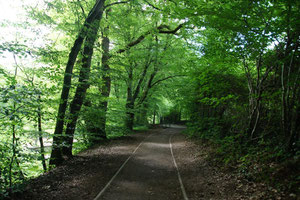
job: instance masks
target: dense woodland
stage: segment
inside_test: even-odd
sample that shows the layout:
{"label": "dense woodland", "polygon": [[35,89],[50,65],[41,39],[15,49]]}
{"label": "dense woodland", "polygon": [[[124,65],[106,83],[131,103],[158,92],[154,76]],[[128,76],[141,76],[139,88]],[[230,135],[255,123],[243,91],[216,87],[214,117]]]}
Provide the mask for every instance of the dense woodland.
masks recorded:
{"label": "dense woodland", "polygon": [[[6,196],[21,190],[24,182],[62,164],[67,159],[79,152],[104,140],[130,134],[135,130],[145,129],[153,124],[186,122],[187,128],[185,133],[195,140],[203,140],[216,146],[217,161],[225,166],[235,165],[238,171],[250,179],[277,185],[280,190],[296,190],[299,179],[295,170],[299,164],[300,104],[300,61],[299,57],[300,11],[300,0],[134,0],[124,1],[102,0],[38,0],[36,5],[25,7],[27,15],[22,23],[1,22],[1,28],[12,27],[21,31],[14,39],[0,38],[0,57],[13,57],[15,62],[8,66],[0,63],[0,196]],[[35,35],[25,35],[26,30],[31,30]]]}

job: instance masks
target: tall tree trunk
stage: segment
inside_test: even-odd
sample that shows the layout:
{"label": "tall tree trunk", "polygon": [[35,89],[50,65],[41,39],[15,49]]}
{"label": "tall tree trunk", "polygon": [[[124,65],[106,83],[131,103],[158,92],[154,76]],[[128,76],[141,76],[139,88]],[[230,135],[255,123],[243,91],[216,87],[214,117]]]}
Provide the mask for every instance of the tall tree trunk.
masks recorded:
{"label": "tall tree trunk", "polygon": [[[17,149],[17,145],[18,147],[17,140],[18,142],[16,135],[16,125],[12,123],[12,145],[13,147],[12,152],[13,154],[10,161],[9,168],[9,180],[10,192],[12,192],[13,178],[12,180],[13,172],[12,174],[13,165],[14,161],[15,161],[19,171],[20,177],[24,180],[25,177],[22,171],[20,164],[18,160]],[[14,108],[12,122],[14,123],[15,119],[16,104],[14,101]]]}
{"label": "tall tree trunk", "polygon": [[[296,59],[299,54],[298,48],[299,46],[299,34],[296,34],[293,39],[288,36],[285,52],[285,58],[290,56],[290,60],[286,59],[282,69],[282,111],[283,131],[286,138],[286,149],[291,152],[295,154],[295,150],[293,147],[295,143],[299,140],[299,109],[300,111],[299,91],[298,87],[300,72],[300,67],[296,63]],[[284,81],[283,75],[286,79]]]}
{"label": "tall tree trunk", "polygon": [[89,83],[90,70],[93,53],[94,44],[97,38],[97,34],[100,26],[100,20],[102,16],[103,10],[102,8],[101,11],[97,16],[94,23],[92,24],[85,41],[83,54],[82,65],[80,72],[79,78],[79,82],[73,99],[70,105],[70,114],[69,119],[67,125],[66,132],[64,137],[64,141],[65,145],[63,146],[62,151],[63,155],[70,157],[72,156],[72,147],[75,129],[81,108],[86,95],[86,92],[90,84]]}
{"label": "tall tree trunk", "polygon": [[67,103],[69,96],[69,91],[71,86],[71,82],[73,69],[75,63],[83,42],[88,33],[90,28],[90,24],[94,22],[96,17],[102,12],[105,0],[97,0],[94,6],[86,19],[82,29],[78,35],[71,50],[66,67],[65,71],[64,80],[63,86],[61,94],[61,100],[58,111],[55,129],[53,139],[52,149],[50,161],[50,165],[57,165],[62,164],[63,160],[61,148],[62,144],[62,135],[64,127],[65,114],[67,107]]}
{"label": "tall tree trunk", "polygon": [[289,69],[289,65],[287,62],[286,58],[288,58],[290,53],[290,48],[292,43],[291,32],[290,16],[291,14],[291,2],[287,0],[287,5],[286,20],[287,29],[286,30],[287,35],[284,54],[284,59],[281,70],[281,89],[282,99],[281,113],[282,129],[283,135],[287,138],[289,137],[289,133],[288,129],[289,123],[288,102],[289,79],[289,75],[288,73]]}
{"label": "tall tree trunk", "polygon": [[96,136],[97,138],[106,139],[106,116],[108,105],[108,99],[110,94],[111,88],[111,80],[109,72],[110,68],[108,62],[110,57],[109,56],[109,49],[110,41],[108,37],[109,36],[103,36],[102,41],[102,47],[103,53],[101,63],[102,61],[101,68],[102,78],[103,84],[100,90],[101,90],[101,96],[103,100],[100,104],[99,110],[100,109],[101,110],[103,114],[100,118],[99,121],[99,126],[97,130]]}

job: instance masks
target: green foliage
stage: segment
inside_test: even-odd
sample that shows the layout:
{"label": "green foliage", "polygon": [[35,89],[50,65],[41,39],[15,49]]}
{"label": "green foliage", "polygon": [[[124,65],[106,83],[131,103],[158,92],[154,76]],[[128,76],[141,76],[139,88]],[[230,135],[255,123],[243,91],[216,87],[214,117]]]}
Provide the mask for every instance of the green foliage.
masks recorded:
{"label": "green foliage", "polygon": [[279,180],[278,175],[289,168],[283,162],[288,160],[294,163],[297,157],[299,146],[299,129],[297,125],[299,118],[298,112],[299,108],[299,101],[294,95],[299,95],[298,79],[300,75],[296,67],[299,63],[299,50],[292,48],[298,48],[299,40],[299,27],[295,26],[295,22],[299,17],[299,4],[294,1],[258,2],[250,1],[238,2],[228,1],[216,2],[212,1],[206,5],[198,1],[187,1],[179,9],[187,9],[183,13],[194,13],[190,19],[197,25],[198,31],[195,35],[190,36],[194,43],[191,48],[201,52],[189,75],[189,88],[181,91],[183,95],[188,94],[183,102],[190,111],[191,120],[188,124],[188,131],[190,135],[214,142],[218,146],[217,155],[222,163],[232,166],[238,166],[239,172],[251,179],[268,182],[270,184],[286,189],[285,184],[289,181],[293,183],[288,189],[295,191],[295,186],[297,170],[293,170],[287,175],[285,180]]}
{"label": "green foliage", "polygon": [[[234,1],[174,0],[170,1],[152,0],[135,0],[127,3],[123,2],[105,9],[91,62],[91,72],[89,80],[84,80],[90,85],[78,116],[73,148],[75,154],[89,147],[96,137],[95,132],[104,132],[108,138],[120,137],[129,133],[128,125],[131,119],[135,130],[145,130],[153,123],[177,123],[188,120],[188,134],[201,139],[213,141],[218,147],[216,152],[220,161],[226,165],[238,165],[239,172],[249,178],[276,183],[280,174],[294,167],[299,155],[299,110],[300,106],[299,71],[299,1]],[[25,7],[31,20],[20,23],[1,22],[1,28],[13,27],[21,29],[13,40],[1,36],[0,53],[2,57],[12,56],[14,60],[10,67],[1,63],[0,70],[0,194],[6,196],[17,190],[23,181],[42,173],[40,150],[35,142],[39,136],[48,144],[45,155],[49,157],[49,143],[53,137],[57,110],[60,103],[60,91],[63,85],[63,77],[72,75],[72,83],[67,104],[68,108],[80,83],[80,73],[84,50],[81,46],[72,74],[64,73],[66,63],[74,41],[83,27],[84,22],[95,1],[73,1],[53,0],[40,2],[36,7]],[[287,177],[288,187],[294,190],[297,179],[294,169],[291,175]],[[110,39],[109,52],[104,52],[102,48],[104,36]],[[103,77],[110,78],[110,95],[104,97],[103,92],[108,86]],[[107,53],[108,59],[107,64],[110,68],[103,71],[103,55]],[[25,36],[21,32],[30,28],[35,34],[31,37]],[[43,130],[37,131],[38,117],[41,121]],[[67,111],[65,122],[69,122],[70,111]],[[106,5],[115,2],[107,0]],[[38,44],[40,40],[38,34],[42,39],[42,44]],[[34,146],[35,150],[30,150],[29,146]],[[107,109],[103,104],[108,103]]]}

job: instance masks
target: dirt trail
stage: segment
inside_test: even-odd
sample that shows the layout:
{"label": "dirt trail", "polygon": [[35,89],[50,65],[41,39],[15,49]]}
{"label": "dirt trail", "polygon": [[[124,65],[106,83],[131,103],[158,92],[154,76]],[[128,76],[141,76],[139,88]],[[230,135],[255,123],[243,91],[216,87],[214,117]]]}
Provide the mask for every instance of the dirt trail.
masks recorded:
{"label": "dirt trail", "polygon": [[[90,149],[80,154],[63,166],[59,167],[32,181],[27,187],[27,191],[19,195],[13,199],[40,200],[101,200],[177,200],[181,199],[186,200],[193,200],[226,199],[230,200],[245,199],[268,199],[262,192],[264,189],[238,178],[230,173],[225,173],[213,166],[207,159],[207,147],[197,145],[180,133],[183,129],[179,127],[172,127],[170,128],[160,128],[151,130],[145,133],[138,133],[126,138],[111,141],[104,145]],[[179,171],[182,179],[182,184],[180,184],[178,171]],[[179,167],[175,166],[174,159]],[[187,197],[183,196],[185,191]]]}

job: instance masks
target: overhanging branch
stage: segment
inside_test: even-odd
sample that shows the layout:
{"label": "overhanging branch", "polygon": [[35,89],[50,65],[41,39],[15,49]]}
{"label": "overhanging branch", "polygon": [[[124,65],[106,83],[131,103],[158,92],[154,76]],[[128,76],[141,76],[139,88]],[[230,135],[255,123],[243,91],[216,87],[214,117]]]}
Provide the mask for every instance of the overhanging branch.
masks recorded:
{"label": "overhanging branch", "polygon": [[181,24],[173,30],[159,30],[159,33],[168,34],[176,34],[177,31],[182,28],[184,24]]}
{"label": "overhanging branch", "polygon": [[187,75],[172,75],[174,76],[169,76],[162,79],[160,79],[154,82],[151,86],[152,87],[161,82],[172,78],[179,77],[183,77]]}

